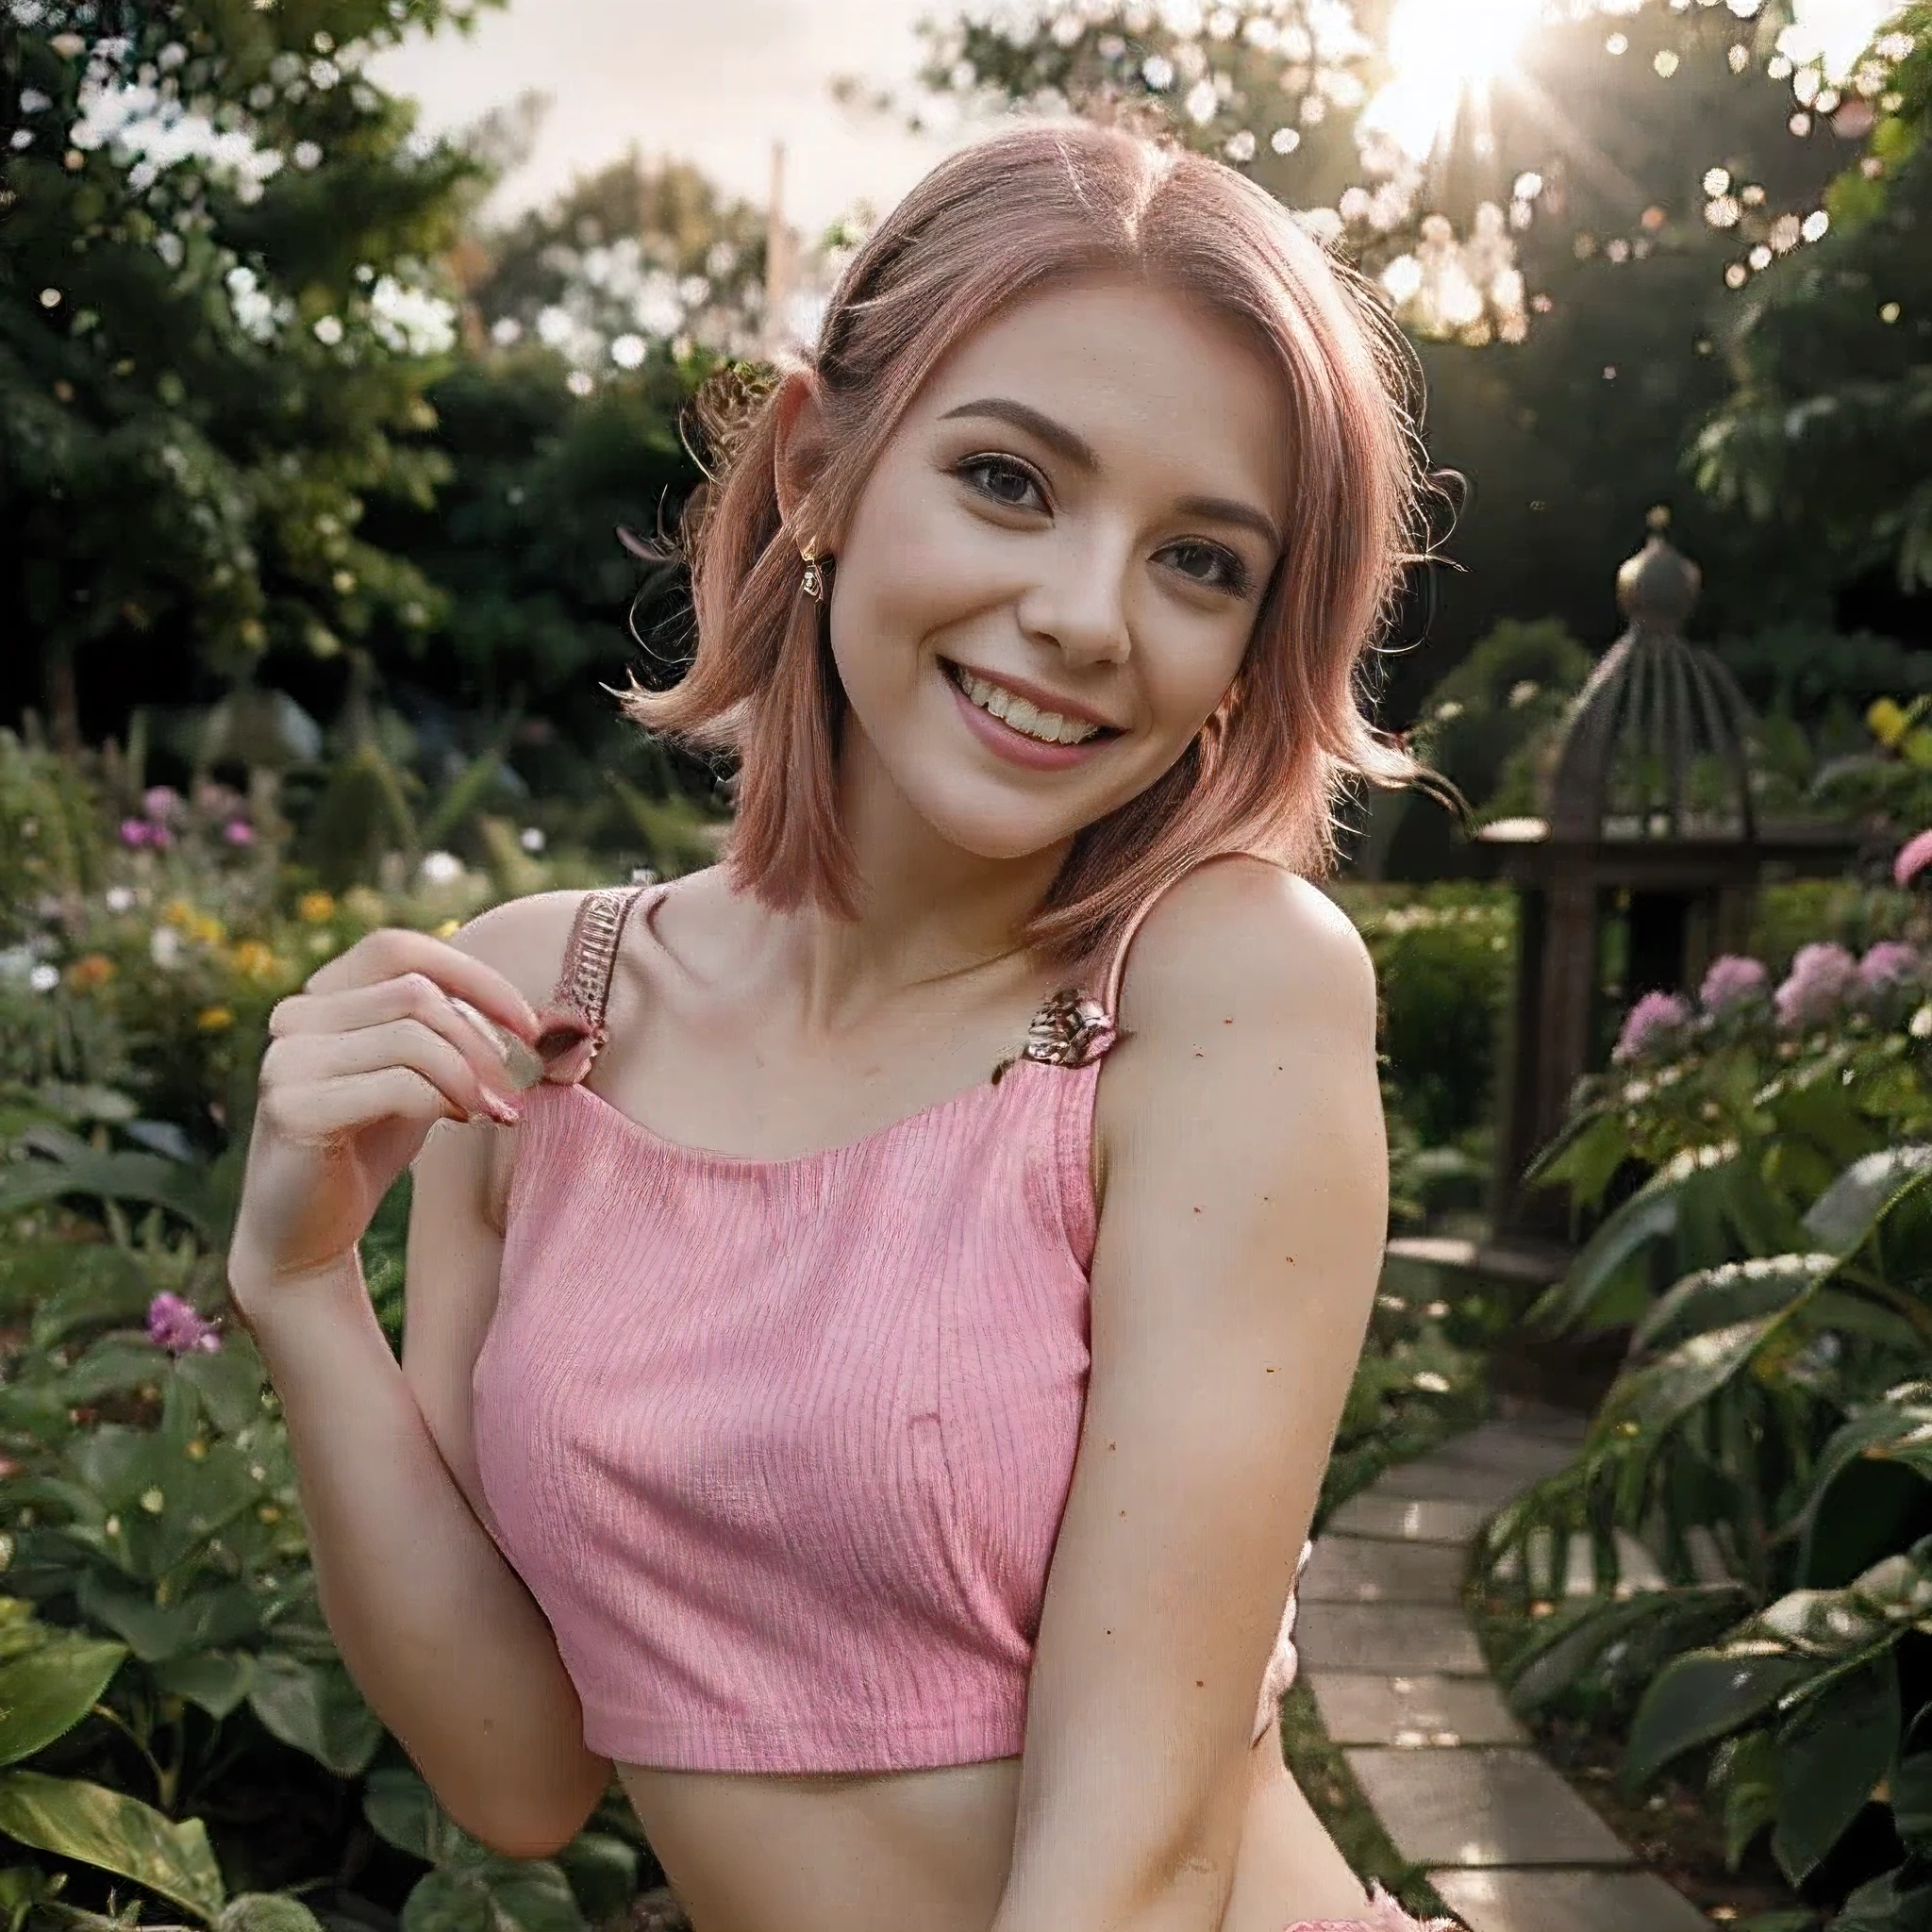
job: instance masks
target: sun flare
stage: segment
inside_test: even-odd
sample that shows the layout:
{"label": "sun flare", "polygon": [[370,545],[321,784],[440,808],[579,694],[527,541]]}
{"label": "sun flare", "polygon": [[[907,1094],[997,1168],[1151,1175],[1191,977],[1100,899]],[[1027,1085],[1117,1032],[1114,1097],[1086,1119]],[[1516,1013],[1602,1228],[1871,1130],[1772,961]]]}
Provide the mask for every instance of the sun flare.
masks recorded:
{"label": "sun flare", "polygon": [[[1532,31],[1546,16],[1600,14],[1607,18],[1635,10],[1635,0],[1397,0],[1390,20],[1388,48],[1393,77],[1365,110],[1363,126],[1384,132],[1417,160],[1425,159],[1466,106],[1481,108],[1492,85],[1511,74]],[[1795,21],[1779,44],[1799,64],[1815,59],[1833,79],[1850,69],[1896,0],[1794,0]],[[1740,20],[1756,16],[1761,0],[1721,0]],[[1697,0],[1701,6],[1720,5],[1720,0]]]}

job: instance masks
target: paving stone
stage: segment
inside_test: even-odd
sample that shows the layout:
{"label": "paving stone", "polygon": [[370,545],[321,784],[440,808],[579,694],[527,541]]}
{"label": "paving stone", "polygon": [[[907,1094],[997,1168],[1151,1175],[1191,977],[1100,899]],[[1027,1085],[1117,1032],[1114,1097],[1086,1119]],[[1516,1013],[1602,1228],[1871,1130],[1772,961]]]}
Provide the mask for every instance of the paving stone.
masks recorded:
{"label": "paving stone", "polygon": [[1449,1750],[1351,1748],[1344,1754],[1366,1797],[1406,1859],[1428,1866],[1631,1865],[1632,1857],[1602,1821],[1533,1750],[1506,1748]]}
{"label": "paving stone", "polygon": [[1444,1904],[1474,1932],[1709,1932],[1710,1923],[1697,1907],[1654,1874],[1581,1871],[1487,1871],[1463,1869],[1432,1872],[1429,1875]]}
{"label": "paving stone", "polygon": [[1432,1455],[1402,1465],[1375,1486],[1377,1493],[1399,1495],[1405,1499],[1467,1501],[1481,1505],[1486,1511],[1499,1508],[1528,1486],[1528,1479],[1516,1473],[1460,1464]]}
{"label": "paving stone", "polygon": [[1458,1607],[1395,1603],[1342,1604],[1330,1602],[1305,1604],[1296,1622],[1295,1640],[1302,1661],[1311,1670],[1363,1670],[1412,1674],[1429,1673],[1480,1676],[1486,1674],[1481,1653]]}
{"label": "paving stone", "polygon": [[1307,1679],[1328,1737],[1339,1745],[1380,1744],[1400,1749],[1450,1748],[1459,1745],[1509,1744],[1524,1742],[1524,1732],[1510,1715],[1493,1683],[1488,1680],[1430,1674],[1393,1674],[1326,1671],[1310,1673]]}
{"label": "paving stone", "polygon": [[1298,1591],[1302,1602],[1368,1603],[1372,1602],[1431,1603],[1453,1606],[1459,1602],[1465,1566],[1464,1551],[1455,1544],[1413,1543],[1339,1536],[1324,1536],[1317,1543]]}
{"label": "paving stone", "polygon": [[1328,1521],[1327,1529],[1344,1535],[1403,1541],[1462,1544],[1472,1540],[1491,1511],[1478,1504],[1461,1501],[1418,1501],[1373,1489],[1349,1499]]}
{"label": "paving stone", "polygon": [[1494,1470],[1517,1476],[1524,1485],[1560,1471],[1574,1461],[1574,1446],[1570,1441],[1504,1424],[1487,1424],[1442,1443],[1429,1453],[1428,1461],[1440,1465]]}

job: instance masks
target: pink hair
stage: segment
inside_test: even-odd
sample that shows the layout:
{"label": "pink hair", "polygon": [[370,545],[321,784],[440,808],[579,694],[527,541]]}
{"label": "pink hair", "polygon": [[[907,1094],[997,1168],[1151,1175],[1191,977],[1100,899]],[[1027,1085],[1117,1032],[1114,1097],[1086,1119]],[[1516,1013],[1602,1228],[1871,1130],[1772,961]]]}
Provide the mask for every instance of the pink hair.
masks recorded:
{"label": "pink hair", "polygon": [[[1006,130],[946,158],[877,227],[849,265],[829,303],[814,358],[825,436],[794,522],[801,535],[843,528],[877,459],[917,392],[950,349],[1006,305],[1076,275],[1126,272],[1180,291],[1244,325],[1284,372],[1297,484],[1283,554],[1238,676],[1199,737],[1159,780],[1081,832],[1021,938],[1056,964],[1084,962],[1110,944],[1141,898],[1199,856],[1229,849],[1261,854],[1303,874],[1325,874],[1337,859],[1337,814],[1352,779],[1395,788],[1415,780],[1419,766],[1364,716],[1368,667],[1390,622],[1423,496],[1417,436],[1405,400],[1415,360],[1367,282],[1329,256],[1290,211],[1233,168],[1119,127],[1070,122]],[[857,917],[857,865],[838,812],[835,753],[845,703],[818,602],[801,594],[800,538],[783,526],[775,486],[776,417],[770,397],[728,381],[700,401],[700,413],[724,451],[723,473],[692,500],[683,522],[699,639],[692,666],[675,687],[654,693],[632,682],[623,706],[644,727],[740,757],[736,816],[724,858],[734,887],[784,912],[809,899],[845,919]]]}

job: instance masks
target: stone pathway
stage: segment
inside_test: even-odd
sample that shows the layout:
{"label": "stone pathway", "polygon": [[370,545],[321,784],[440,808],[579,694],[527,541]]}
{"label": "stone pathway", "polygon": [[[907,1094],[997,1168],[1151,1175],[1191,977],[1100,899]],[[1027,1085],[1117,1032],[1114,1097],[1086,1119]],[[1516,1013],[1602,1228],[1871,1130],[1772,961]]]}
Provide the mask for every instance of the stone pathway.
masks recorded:
{"label": "stone pathway", "polygon": [[1582,1437],[1582,1422],[1547,1410],[1487,1424],[1391,1472],[1337,1511],[1318,1543],[1304,1581],[1298,1636],[1305,1673],[1326,1728],[1403,1857],[1425,1867],[1438,1893],[1474,1932],[1709,1932],[1705,1914],[1656,1874],[1645,1872],[1600,1818],[1533,1749],[1488,1675],[1459,1603],[1468,1545],[1484,1519],[1530,1482],[1566,1463]]}

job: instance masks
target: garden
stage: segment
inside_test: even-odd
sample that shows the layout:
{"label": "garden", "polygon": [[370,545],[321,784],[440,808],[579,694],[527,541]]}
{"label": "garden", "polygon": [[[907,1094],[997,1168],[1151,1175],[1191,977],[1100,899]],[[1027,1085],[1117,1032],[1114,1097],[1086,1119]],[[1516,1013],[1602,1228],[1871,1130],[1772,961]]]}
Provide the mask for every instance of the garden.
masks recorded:
{"label": "garden", "polygon": [[[1779,0],[1648,0],[1554,10],[1524,42],[1522,76],[1419,158],[1366,113],[1401,54],[1386,8],[1051,0],[1033,16],[931,15],[918,95],[866,108],[909,120],[1126,110],[1243,168],[1382,288],[1425,371],[1430,457],[1459,489],[1441,564],[1419,568],[1377,701],[1436,775],[1424,790],[1359,800],[1334,894],[1375,958],[1391,1162],[1391,1260],[1324,1488],[1317,1528],[1388,1473],[1524,1397],[1589,1417],[1578,1453],[1483,1521],[1462,1598],[1491,1669],[1538,1744],[1666,1875],[1726,1885],[1756,1932],[1932,1932],[1932,10],[1912,0],[1833,68]],[[460,0],[6,0],[0,432],[0,1932],[186,1924],[225,1932],[600,1932],[677,1924],[655,1857],[619,1790],[553,1859],[507,1859],[453,1824],[348,1679],[321,1614],[278,1403],[227,1304],[225,1259],[270,1008],[363,932],[396,924],[442,935],[506,897],[708,866],[731,824],[730,767],[624,724],[611,691],[674,680],[691,647],[683,575],[649,544],[704,483],[709,399],[761,392],[774,342],[836,276],[869,216],[800,237],[683,162],[623,158],[509,219],[489,201],[531,138],[509,109],[440,135],[377,76],[394,42],[476,27]],[[1657,650],[1738,702],[1658,748],[1633,694],[1590,792],[1588,946],[1552,966],[1558,878],[1521,857],[1557,844],[1608,664],[1636,694],[1657,576],[1696,558]],[[1391,1855],[1307,1704],[1300,1770],[1346,1846]],[[376,1314],[400,1348],[406,1178],[363,1242]],[[1709,879],[1661,888],[1627,856],[1695,849]],[[1570,1048],[1546,1025],[1565,971],[1584,989]]]}

